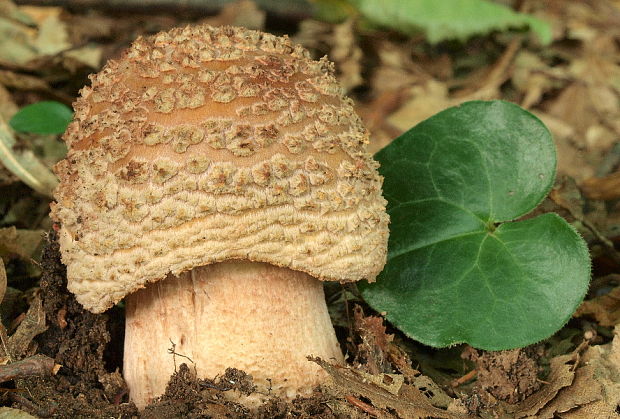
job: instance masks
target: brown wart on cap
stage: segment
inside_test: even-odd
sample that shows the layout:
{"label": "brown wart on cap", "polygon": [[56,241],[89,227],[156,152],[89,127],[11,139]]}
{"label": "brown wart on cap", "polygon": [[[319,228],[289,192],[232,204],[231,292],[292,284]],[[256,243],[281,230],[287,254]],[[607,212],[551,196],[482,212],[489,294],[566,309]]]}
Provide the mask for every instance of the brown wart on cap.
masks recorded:
{"label": "brown wart on cap", "polygon": [[100,313],[127,296],[124,372],[133,400],[140,408],[162,393],[175,365],[168,351],[173,341],[177,352],[192,359],[200,377],[213,377],[232,366],[250,373],[261,391],[286,397],[307,393],[326,376],[319,367],[306,359],[307,354],[339,362],[343,359],[328,316],[321,281],[373,280],[385,264],[388,230],[388,220],[376,163],[367,152],[368,135],[334,77],[331,62],[311,60],[307,51],[286,38],[239,28],[201,26],[178,29],[137,40],[119,61],[110,61],[75,102],[75,117],[64,137],[69,147],[68,157],[55,167],[61,181],[51,215],[62,225],[60,242],[63,260],[67,267],[68,287],[86,309]]}

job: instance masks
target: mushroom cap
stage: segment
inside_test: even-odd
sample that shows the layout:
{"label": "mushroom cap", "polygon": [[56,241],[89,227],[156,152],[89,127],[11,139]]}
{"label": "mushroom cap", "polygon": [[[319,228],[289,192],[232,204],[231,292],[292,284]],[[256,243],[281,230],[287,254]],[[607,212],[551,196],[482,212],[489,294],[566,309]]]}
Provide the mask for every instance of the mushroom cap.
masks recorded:
{"label": "mushroom cap", "polygon": [[305,49],[286,38],[236,27],[212,27],[204,25],[175,29],[135,41],[119,60],[109,61],[99,73],[91,76],[92,86],[83,88],[74,106],[76,113],[63,138],[69,147],[68,156],[54,167],[60,181],[52,208],[52,218],[61,224],[60,243],[62,258],[67,267],[68,287],[87,310],[100,313],[145,284],[201,266],[231,259],[247,259],[303,271],[319,279],[346,282],[364,278],[372,281],[384,266],[387,252],[388,222],[377,164],[367,152],[368,134],[333,75],[333,64],[326,59],[312,60]]}

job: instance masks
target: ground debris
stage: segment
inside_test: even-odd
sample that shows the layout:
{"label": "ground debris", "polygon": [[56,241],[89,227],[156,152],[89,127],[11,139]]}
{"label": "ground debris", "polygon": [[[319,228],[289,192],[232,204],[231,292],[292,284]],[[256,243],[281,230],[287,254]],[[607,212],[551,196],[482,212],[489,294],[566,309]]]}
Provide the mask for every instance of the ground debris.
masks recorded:
{"label": "ground debris", "polygon": [[20,378],[37,377],[42,377],[54,375],[61,366],[55,363],[54,360],[44,355],[38,354],[6,365],[0,365],[0,383]]}
{"label": "ground debris", "polygon": [[551,371],[547,381],[549,383],[544,386],[538,391],[514,407],[514,412],[515,418],[533,417],[552,400],[555,398],[560,390],[571,385],[574,379],[574,373],[575,365],[579,358],[578,352],[573,353],[556,357],[551,360]]}
{"label": "ground debris", "polygon": [[476,389],[480,392],[488,392],[495,398],[513,404],[525,398],[536,391],[541,385],[537,378],[539,368],[537,362],[538,355],[532,350],[524,349],[518,349],[494,352],[481,352],[469,347],[462,356],[473,361],[476,365],[477,374]]}
{"label": "ground debris", "polygon": [[383,318],[376,316],[365,316],[361,306],[356,304],[353,309],[354,321],[354,330],[360,337],[361,341],[357,346],[356,360],[365,370],[374,375],[385,372],[392,372],[388,357],[389,346],[393,340],[394,336],[386,333],[386,327],[383,323]]}
{"label": "ground debris", "polygon": [[610,418],[618,416],[616,411],[620,398],[620,339],[620,331],[616,327],[614,340],[610,344],[590,346],[587,340],[578,346],[572,353],[555,357],[551,361],[551,371],[546,384],[537,392],[510,410],[515,418],[541,419],[564,418]]}
{"label": "ground debris", "polygon": [[[567,399],[562,405],[563,410],[556,410],[562,419],[617,418],[620,404],[620,327],[616,326],[613,341],[608,344],[589,347],[582,357],[580,370],[584,370],[575,380],[573,385],[576,389],[566,389],[565,394],[559,394],[558,397],[562,396]],[[589,398],[593,400],[588,403],[584,402]],[[583,377],[578,381],[579,376]]]}
{"label": "ground debris", "polygon": [[457,419],[471,417],[464,414],[440,409],[432,405],[424,394],[412,385],[404,384],[404,378],[395,379],[398,376],[385,374],[373,375],[347,367],[334,366],[318,358],[311,358],[329,373],[333,380],[333,385],[329,386],[329,391],[334,397],[330,404],[335,411],[344,412],[348,411],[352,414],[359,415],[359,409],[373,416],[381,418],[423,419],[429,417],[447,419]]}
{"label": "ground debris", "polygon": [[617,285],[612,288],[606,293],[585,301],[579,306],[573,317],[581,317],[585,316],[594,318],[599,325],[607,327],[616,325],[620,323],[620,284],[620,275],[609,275]]}
{"label": "ground debris", "polygon": [[28,310],[15,331],[10,337],[6,337],[6,331],[2,325],[0,325],[2,338],[2,353],[0,357],[4,362],[20,359],[33,353],[31,346],[34,338],[47,330],[45,313],[44,313],[41,300],[39,296],[35,294]]}

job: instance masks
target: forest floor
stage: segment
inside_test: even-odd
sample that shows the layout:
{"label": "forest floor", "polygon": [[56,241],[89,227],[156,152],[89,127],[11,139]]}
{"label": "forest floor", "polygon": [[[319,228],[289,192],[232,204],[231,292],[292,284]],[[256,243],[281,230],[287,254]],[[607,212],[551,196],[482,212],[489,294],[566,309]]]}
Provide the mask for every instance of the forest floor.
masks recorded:
{"label": "forest floor", "polygon": [[[423,36],[405,37],[397,33],[367,28],[354,17],[337,24],[314,20],[302,10],[283,7],[263,10],[251,1],[240,1],[221,10],[143,10],[138,3],[128,8],[83,8],[78,1],[57,2],[63,6],[47,7],[20,5],[0,0],[0,126],[22,106],[47,99],[71,105],[90,73],[97,72],[107,60],[118,56],[136,37],[199,21],[215,25],[236,25],[284,34],[307,47],[316,58],[326,55],[335,63],[340,81],[347,90],[372,137],[371,152],[375,152],[419,122],[445,108],[470,100],[502,99],[514,102],[538,116],[551,130],[558,150],[558,175],[555,187],[538,211],[558,213],[578,229],[589,245],[593,262],[591,291],[568,324],[551,338],[526,348],[497,352],[480,351],[464,345],[434,350],[405,337],[363,302],[353,286],[326,285],[327,300],[340,343],[348,358],[346,367],[336,367],[315,359],[331,376],[331,384],[319,387],[312,396],[289,402],[274,398],[254,412],[228,400],[227,393],[251,389],[251,377],[232,369],[214,381],[194,379],[188,367],[180,364],[164,396],[140,413],[130,401],[121,373],[125,313],[120,305],[99,316],[84,310],[66,289],[66,272],[60,260],[54,227],[48,215],[51,198],[34,192],[0,165],[0,253],[6,270],[7,286],[0,310],[3,325],[0,334],[1,413],[16,417],[133,417],[156,418],[192,417],[443,418],[620,418],[620,326],[620,237],[620,2],[614,0],[514,2],[517,7],[552,24],[553,42],[544,47],[524,32],[495,33],[461,42],[446,41],[431,46]],[[60,137],[18,134],[16,147],[31,150],[50,168],[66,151]]]}

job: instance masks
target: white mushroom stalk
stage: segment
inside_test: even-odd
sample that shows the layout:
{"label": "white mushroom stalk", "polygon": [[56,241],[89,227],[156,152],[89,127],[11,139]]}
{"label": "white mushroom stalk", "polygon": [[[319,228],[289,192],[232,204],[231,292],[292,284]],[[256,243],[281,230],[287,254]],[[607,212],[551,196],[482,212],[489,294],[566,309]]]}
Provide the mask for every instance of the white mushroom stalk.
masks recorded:
{"label": "white mushroom stalk", "polygon": [[68,288],[85,308],[98,314],[128,296],[124,375],[129,383],[130,397],[141,407],[162,392],[172,370],[171,339],[177,352],[193,359],[200,377],[212,378],[229,366],[247,370],[266,392],[270,383],[272,394],[288,397],[305,393],[326,377],[305,356],[342,360],[327,316],[319,281],[351,282],[363,279],[373,281],[384,265],[387,251],[388,221],[376,163],[367,152],[368,134],[333,75],[333,65],[325,59],[313,61],[306,50],[283,37],[232,27],[213,28],[205,25],[163,32],[148,38],[139,38],[120,59],[108,62],[102,71],[92,77],[92,86],[84,88],[75,104],[75,117],[64,136],[69,155],[54,168],[60,180],[51,214],[60,225],[60,244],[63,262],[67,265]]}
{"label": "white mushroom stalk", "polygon": [[[177,356],[176,363],[185,362],[194,367],[200,377],[215,377],[229,367],[233,366],[253,376],[259,392],[250,397],[257,403],[270,394],[292,399],[298,394],[310,394],[314,387],[325,380],[325,372],[316,364],[307,360],[306,356],[311,355],[340,364],[343,359],[326,307],[322,283],[307,274],[263,263],[244,261],[228,261],[199,268],[149,285],[126,298],[126,320],[124,377],[132,391],[132,400],[142,408],[155,397],[162,394],[174,368],[174,361],[168,350],[173,342],[175,352],[193,361]],[[145,353],[150,354],[147,363],[144,357]]]}

